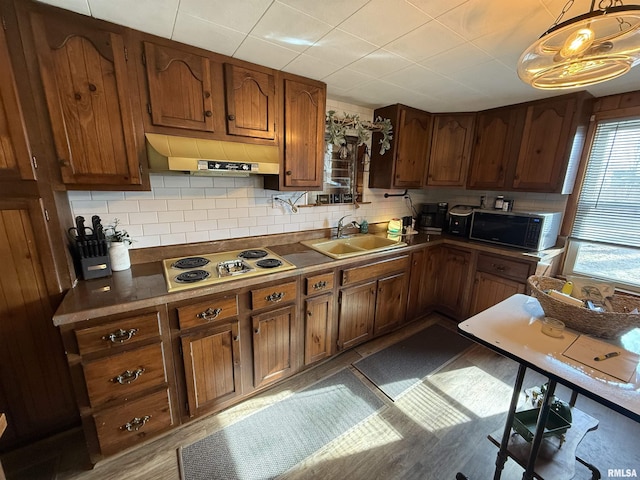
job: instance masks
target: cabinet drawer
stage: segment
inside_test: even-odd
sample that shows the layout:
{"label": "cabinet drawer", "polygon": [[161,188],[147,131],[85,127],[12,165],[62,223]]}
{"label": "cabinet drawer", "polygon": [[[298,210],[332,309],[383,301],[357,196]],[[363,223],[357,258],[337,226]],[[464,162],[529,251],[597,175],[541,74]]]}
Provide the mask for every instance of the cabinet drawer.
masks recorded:
{"label": "cabinet drawer", "polygon": [[100,447],[102,455],[109,455],[125,449],[143,441],[171,426],[173,422],[169,393],[168,389],[151,394],[140,399],[107,409],[93,415]]}
{"label": "cabinet drawer", "polygon": [[230,318],[238,315],[237,295],[232,296],[222,297],[195,304],[177,308],[180,328],[184,329],[196,326],[209,324],[213,322]]}
{"label": "cabinet drawer", "polygon": [[281,284],[254,290],[251,291],[251,299],[252,309],[258,309],[282,303],[288,303],[296,300],[297,294],[297,289],[296,282],[290,282],[288,283]]}
{"label": "cabinet drawer", "polygon": [[362,281],[378,278],[392,272],[405,271],[409,269],[409,256],[405,255],[400,257],[383,261],[369,265],[361,266],[343,270],[342,275],[342,286],[358,283]]}
{"label": "cabinet drawer", "polygon": [[120,347],[156,337],[160,336],[160,320],[158,311],[151,313],[122,319],[105,323],[98,326],[75,330],[79,351],[81,355]]}
{"label": "cabinet drawer", "polygon": [[329,272],[312,276],[306,278],[305,282],[306,286],[306,295],[313,295],[332,290],[334,285],[334,276],[333,272]]}
{"label": "cabinet drawer", "polygon": [[160,343],[151,345],[93,361],[85,363],[83,367],[87,389],[91,406],[93,407],[119,399],[124,399],[128,396],[142,391],[148,388],[162,385],[166,380],[162,348]]}
{"label": "cabinet drawer", "polygon": [[477,271],[480,271],[507,278],[511,278],[520,281],[525,282],[529,275],[530,269],[532,264],[490,255],[481,254],[478,256],[477,267]]}

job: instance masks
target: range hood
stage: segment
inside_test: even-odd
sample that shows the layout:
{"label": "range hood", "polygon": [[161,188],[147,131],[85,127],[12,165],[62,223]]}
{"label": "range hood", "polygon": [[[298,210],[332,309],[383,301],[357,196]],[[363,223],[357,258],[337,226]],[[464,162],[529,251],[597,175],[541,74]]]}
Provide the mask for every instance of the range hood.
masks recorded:
{"label": "range hood", "polygon": [[249,144],[146,133],[146,143],[150,172],[180,172],[195,175],[246,176],[253,174],[262,174],[275,175],[279,174],[279,151],[277,146],[270,146]]}

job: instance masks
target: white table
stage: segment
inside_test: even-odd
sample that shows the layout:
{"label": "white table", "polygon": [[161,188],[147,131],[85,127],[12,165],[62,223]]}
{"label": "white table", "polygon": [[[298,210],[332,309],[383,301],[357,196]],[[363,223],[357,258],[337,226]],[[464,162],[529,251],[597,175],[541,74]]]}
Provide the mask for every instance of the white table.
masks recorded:
{"label": "white table", "polygon": [[[562,354],[580,336],[578,332],[566,330],[559,339],[541,333],[541,320],[544,314],[537,299],[521,294],[517,294],[461,323],[458,327],[461,334],[503,355],[516,361],[520,364],[496,463],[495,480],[499,480],[507,455],[507,446],[513,418],[526,369],[532,369],[549,378],[549,388],[542,406],[530,452],[523,476],[525,480],[534,479],[534,465],[542,440],[542,432],[547,420],[550,404],[557,382],[635,421],[640,423],[640,367],[636,367],[635,373],[629,382],[625,382],[567,357]],[[632,351],[637,350],[637,345],[631,345],[624,337],[618,342],[607,340],[613,350],[620,346]]]}

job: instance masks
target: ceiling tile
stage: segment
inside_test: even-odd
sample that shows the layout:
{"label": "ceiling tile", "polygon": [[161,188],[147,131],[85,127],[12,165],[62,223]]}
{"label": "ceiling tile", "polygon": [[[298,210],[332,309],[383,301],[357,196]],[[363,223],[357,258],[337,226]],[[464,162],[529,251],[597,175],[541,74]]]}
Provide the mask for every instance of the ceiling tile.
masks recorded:
{"label": "ceiling tile", "polygon": [[425,59],[434,56],[464,43],[465,39],[438,22],[434,20],[410,32],[387,45],[385,48],[399,55],[409,59],[415,62],[420,62]]}
{"label": "ceiling tile", "polygon": [[199,17],[212,23],[244,33],[249,33],[254,26],[273,2],[273,0],[244,0],[240,1],[218,0],[180,0],[180,11],[195,17]]}
{"label": "ceiling tile", "polygon": [[520,0],[516,1],[504,0],[487,2],[486,0],[469,0],[469,1],[441,15],[438,20],[467,39],[472,40],[499,30],[511,28],[524,22],[538,11],[546,9],[538,0]]}
{"label": "ceiling tile", "polygon": [[351,0],[347,1],[341,0],[279,0],[279,2],[287,5],[335,27],[353,14],[370,0]]}
{"label": "ceiling tile", "polygon": [[342,66],[317,58],[308,55],[303,53],[299,55],[283,68],[284,71],[295,74],[305,76],[312,79],[319,80],[343,67]]}
{"label": "ceiling tile", "polygon": [[[401,91],[400,87],[378,80],[374,80],[366,84],[362,85],[347,94],[353,99],[360,99],[358,102],[353,102],[372,108],[376,108],[396,103],[398,103],[397,97],[398,99],[397,92]],[[328,89],[328,95],[331,94],[331,89]]]}
{"label": "ceiling tile", "polygon": [[445,3],[441,0],[407,0],[408,2],[434,18],[436,18],[446,12],[468,1],[469,0],[447,0]]}
{"label": "ceiling tile", "polygon": [[232,56],[245,38],[244,34],[231,29],[212,24],[205,20],[188,15],[183,13],[179,13],[177,18],[173,36],[174,40],[225,55]]}
{"label": "ceiling tile", "polygon": [[333,27],[299,11],[291,8],[283,4],[275,2],[267,11],[251,31],[251,35],[255,37],[259,37],[269,42],[277,44],[287,48],[301,52],[305,50],[319,39],[328,33]]}
{"label": "ceiling tile", "polygon": [[321,79],[329,86],[338,87],[346,91],[356,88],[373,80],[373,77],[348,69],[350,68],[343,68]]}
{"label": "ceiling tile", "polygon": [[345,66],[377,49],[374,45],[338,29],[334,29],[304,52],[309,55],[341,66]]}
{"label": "ceiling tile", "polygon": [[78,13],[86,15],[91,15],[88,0],[37,0],[41,3],[52,5],[58,7]]}
{"label": "ceiling tile", "polygon": [[279,70],[281,69],[299,55],[297,52],[252,36],[248,36],[242,43],[233,56],[237,58]]}
{"label": "ceiling tile", "polygon": [[129,0],[89,0],[90,7],[92,15],[97,18],[129,27],[166,38],[171,38],[178,8],[179,0],[137,0],[133,2]]}
{"label": "ceiling tile", "polygon": [[340,29],[366,40],[374,45],[383,46],[389,42],[403,35],[407,32],[431,20],[429,16],[404,0],[372,0],[341,24]]}
{"label": "ceiling tile", "polygon": [[383,76],[389,73],[408,67],[412,62],[391,52],[384,49],[378,49],[349,65],[350,69],[358,71],[362,73],[374,76]]}
{"label": "ceiling tile", "polygon": [[444,75],[466,69],[472,66],[481,64],[489,61],[493,59],[490,55],[471,43],[467,42],[423,61],[419,64]]}

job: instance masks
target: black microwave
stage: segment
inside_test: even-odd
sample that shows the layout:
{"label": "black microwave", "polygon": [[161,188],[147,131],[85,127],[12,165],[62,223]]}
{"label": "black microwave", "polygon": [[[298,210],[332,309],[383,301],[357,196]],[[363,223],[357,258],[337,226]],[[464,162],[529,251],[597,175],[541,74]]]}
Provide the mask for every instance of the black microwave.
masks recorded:
{"label": "black microwave", "polygon": [[553,247],[556,243],[561,224],[562,212],[510,212],[483,210],[473,210],[469,238],[532,251],[538,251]]}

